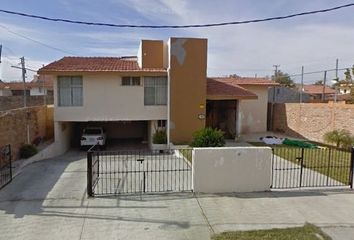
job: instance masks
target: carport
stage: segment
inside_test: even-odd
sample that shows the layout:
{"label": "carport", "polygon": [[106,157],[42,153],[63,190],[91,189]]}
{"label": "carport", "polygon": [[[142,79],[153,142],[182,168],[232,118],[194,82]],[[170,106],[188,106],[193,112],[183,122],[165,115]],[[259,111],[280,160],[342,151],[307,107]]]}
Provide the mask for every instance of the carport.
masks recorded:
{"label": "carport", "polygon": [[147,148],[148,144],[148,121],[89,121],[87,122],[71,122],[72,127],[71,136],[71,147],[80,147],[80,140],[83,129],[87,127],[102,127],[105,131],[107,135],[107,149],[109,150],[124,149],[131,148],[135,149],[139,148]]}

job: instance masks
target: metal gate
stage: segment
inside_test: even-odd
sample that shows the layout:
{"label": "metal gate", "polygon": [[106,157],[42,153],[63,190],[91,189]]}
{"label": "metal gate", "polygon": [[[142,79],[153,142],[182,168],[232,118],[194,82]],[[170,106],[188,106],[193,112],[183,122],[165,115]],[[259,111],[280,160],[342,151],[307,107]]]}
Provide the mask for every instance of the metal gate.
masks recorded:
{"label": "metal gate", "polygon": [[165,192],[179,192],[192,191],[191,149],[176,149],[161,152],[141,151],[88,151],[87,156],[88,171],[87,174],[87,190],[89,196],[106,195],[112,195],[142,193]]}
{"label": "metal gate", "polygon": [[2,188],[10,182],[11,182],[12,178],[12,170],[11,147],[10,145],[6,145],[2,147],[0,147],[0,189]]}
{"label": "metal gate", "polygon": [[314,149],[290,147],[273,147],[272,170],[272,188],[275,189],[300,188],[305,187],[331,187],[348,186],[353,187],[353,173],[354,151],[334,148],[322,148]]}

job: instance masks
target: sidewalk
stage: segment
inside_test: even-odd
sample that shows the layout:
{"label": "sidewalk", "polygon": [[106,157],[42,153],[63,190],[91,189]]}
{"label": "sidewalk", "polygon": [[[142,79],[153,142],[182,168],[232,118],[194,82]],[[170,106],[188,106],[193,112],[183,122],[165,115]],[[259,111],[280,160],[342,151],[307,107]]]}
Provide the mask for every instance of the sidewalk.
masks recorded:
{"label": "sidewalk", "polygon": [[27,166],[10,184],[0,191],[0,239],[61,239],[197,239],[204,240],[209,239],[210,234],[231,230],[270,229],[268,228],[299,226],[309,222],[319,226],[334,239],[354,239],[354,194],[353,190],[289,191],[280,191],[253,193],[209,195],[205,194],[195,195],[193,193],[179,194],[140,195],[115,197],[87,198],[86,189],[86,160],[85,155],[79,152],[70,152],[62,157],[38,162]]}

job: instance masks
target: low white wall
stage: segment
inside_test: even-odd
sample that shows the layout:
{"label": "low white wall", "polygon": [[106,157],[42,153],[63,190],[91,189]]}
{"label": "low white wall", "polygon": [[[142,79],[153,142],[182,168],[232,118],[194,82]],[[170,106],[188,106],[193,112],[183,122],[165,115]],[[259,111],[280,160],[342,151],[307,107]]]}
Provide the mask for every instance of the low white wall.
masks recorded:
{"label": "low white wall", "polygon": [[193,192],[212,193],[243,192],[266,191],[270,190],[271,182],[271,159],[272,155],[271,148],[267,147],[227,147],[223,148],[195,148],[193,151]]}

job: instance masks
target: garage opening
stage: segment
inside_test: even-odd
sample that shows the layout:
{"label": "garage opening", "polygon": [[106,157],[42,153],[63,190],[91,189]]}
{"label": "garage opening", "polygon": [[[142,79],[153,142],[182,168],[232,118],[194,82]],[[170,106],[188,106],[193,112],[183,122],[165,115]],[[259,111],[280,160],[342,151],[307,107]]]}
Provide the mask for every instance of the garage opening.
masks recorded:
{"label": "garage opening", "polygon": [[72,140],[71,145],[76,148],[80,147],[80,139],[84,128],[91,127],[102,127],[105,131],[107,137],[106,146],[106,150],[132,149],[143,149],[148,148],[148,121],[103,121],[95,122],[91,121],[89,122],[77,122],[73,123]]}

